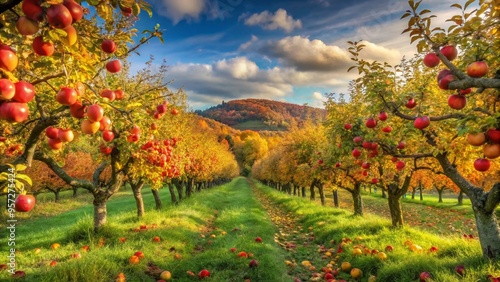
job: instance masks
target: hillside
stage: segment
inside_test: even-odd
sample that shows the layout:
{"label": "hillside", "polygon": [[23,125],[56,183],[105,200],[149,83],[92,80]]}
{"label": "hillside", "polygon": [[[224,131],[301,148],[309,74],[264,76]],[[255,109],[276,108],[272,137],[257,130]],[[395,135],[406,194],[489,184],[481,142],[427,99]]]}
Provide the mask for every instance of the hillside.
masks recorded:
{"label": "hillside", "polygon": [[323,121],[326,115],[326,111],[322,109],[264,99],[242,99],[229,101],[207,109],[203,111],[198,110],[194,113],[215,120],[239,130],[253,130],[260,131],[264,130],[277,131],[287,130],[291,125],[299,125],[308,119],[316,122]]}

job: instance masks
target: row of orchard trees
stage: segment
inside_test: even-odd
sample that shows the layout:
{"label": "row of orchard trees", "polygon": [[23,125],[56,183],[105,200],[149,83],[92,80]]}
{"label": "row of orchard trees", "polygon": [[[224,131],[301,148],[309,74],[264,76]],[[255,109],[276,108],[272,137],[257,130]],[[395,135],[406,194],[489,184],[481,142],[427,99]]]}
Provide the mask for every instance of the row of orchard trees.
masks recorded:
{"label": "row of orchard trees", "polygon": [[397,66],[362,59],[363,42],[351,42],[350,52],[355,65],[348,70],[358,70],[360,77],[351,83],[348,95],[329,95],[327,104],[328,120],[323,136],[314,136],[319,130],[297,132],[305,137],[293,136],[284,139],[280,147],[254,167],[255,175],[261,179],[302,185],[327,181],[347,190],[353,195],[355,214],[362,214],[361,185],[375,185],[386,191],[393,227],[404,225],[401,209],[400,199],[412,185],[434,186],[438,189],[449,187],[467,195],[471,200],[484,257],[500,259],[500,228],[495,212],[500,202],[500,178],[497,159],[500,155],[500,123],[498,110],[500,89],[500,61],[498,55],[500,44],[500,7],[498,1],[478,1],[470,0],[465,3],[452,5],[452,9],[456,9],[456,15],[449,19],[450,26],[445,29],[431,25],[434,17],[431,11],[420,7],[421,1],[408,0],[409,8],[401,18],[408,21],[408,27],[403,33],[409,33],[412,41],[417,43],[418,54],[413,58],[404,60]]}
{"label": "row of orchard trees", "polygon": [[[140,188],[147,183],[156,189],[165,181],[188,179],[203,182],[234,176],[237,166],[228,149],[217,142],[217,137],[200,132],[191,126],[194,122],[191,116],[183,113],[183,92],[175,93],[169,90],[166,76],[167,68],[164,62],[157,62],[152,58],[143,69],[132,73],[127,58],[153,39],[162,41],[162,33],[158,26],[140,32],[133,27],[139,16],[151,12],[149,4],[145,1],[118,0],[114,1],[81,1],[8,0],[0,4],[1,29],[0,35],[0,149],[11,163],[32,166],[34,161],[42,162],[67,185],[88,190],[93,196],[95,231],[106,222],[106,204],[109,198],[119,190],[126,180],[133,186],[139,208],[141,203]],[[68,155],[82,148],[94,161],[91,175],[74,175],[68,160]],[[8,166],[2,166],[1,171],[7,171]]]}

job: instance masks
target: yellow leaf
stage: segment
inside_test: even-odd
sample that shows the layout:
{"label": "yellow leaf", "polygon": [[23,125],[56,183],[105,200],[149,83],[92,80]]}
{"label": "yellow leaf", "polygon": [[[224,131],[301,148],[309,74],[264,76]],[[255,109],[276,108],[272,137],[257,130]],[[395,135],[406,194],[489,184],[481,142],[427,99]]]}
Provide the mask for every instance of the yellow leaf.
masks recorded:
{"label": "yellow leaf", "polygon": [[15,168],[16,168],[16,171],[22,171],[26,170],[27,166],[22,164],[17,164]]}
{"label": "yellow leaf", "polygon": [[31,186],[33,185],[32,182],[31,178],[28,176],[24,174],[17,174],[16,177],[18,179],[24,180],[26,182]]}

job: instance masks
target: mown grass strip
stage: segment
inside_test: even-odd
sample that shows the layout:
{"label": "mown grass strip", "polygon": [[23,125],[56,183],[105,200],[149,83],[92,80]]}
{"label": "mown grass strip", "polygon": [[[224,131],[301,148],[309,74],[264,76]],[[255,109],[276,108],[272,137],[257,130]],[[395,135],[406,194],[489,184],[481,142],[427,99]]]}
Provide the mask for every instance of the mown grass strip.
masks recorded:
{"label": "mown grass strip", "polygon": [[[364,274],[360,281],[366,281],[370,275],[376,276],[378,281],[418,281],[420,273],[425,271],[431,273],[433,281],[487,281],[487,275],[500,276],[500,264],[491,262],[482,258],[479,241],[459,238],[442,237],[414,228],[392,229],[388,219],[369,214],[362,217],[354,217],[350,211],[328,207],[324,207],[315,202],[281,193],[260,183],[256,183],[256,187],[266,194],[275,204],[297,216],[298,221],[302,226],[302,230],[314,231],[315,239],[314,243],[318,245],[318,251],[336,250],[341,242],[345,242],[342,247],[343,252],[311,262],[317,269],[321,269],[333,261],[335,267],[340,267],[342,262],[350,262],[352,266],[361,269]],[[378,252],[385,252],[385,248],[390,245],[394,250],[386,253],[388,259],[382,260],[371,253]],[[466,277],[460,277],[453,269],[458,265],[464,265],[466,269]],[[354,255],[353,251],[355,247],[370,251],[370,254]],[[410,249],[411,245],[417,245],[421,247],[422,251],[414,251]],[[341,272],[341,277],[349,281],[350,277],[348,272]],[[429,252],[432,246],[437,247],[437,252]],[[303,267],[298,260],[298,267]]]}
{"label": "mown grass strip", "polygon": [[[26,272],[25,281],[71,281],[86,282],[113,281],[118,274],[123,272],[128,281],[156,281],[156,277],[146,274],[153,272],[147,263],[151,263],[162,269],[172,272],[172,281],[195,281],[199,279],[188,274],[189,270],[196,275],[201,269],[208,269],[211,273],[210,281],[242,281],[247,278],[253,281],[290,281],[284,263],[284,252],[273,242],[273,236],[276,231],[260,204],[253,197],[252,192],[244,178],[237,178],[228,184],[198,193],[176,206],[169,206],[161,211],[149,210],[144,218],[138,220],[135,215],[135,205],[133,197],[121,197],[111,200],[108,205],[109,213],[108,224],[96,235],[92,234],[91,206],[85,207],[49,217],[26,222],[17,229],[17,257],[18,269]],[[145,257],[139,264],[129,264],[129,258],[137,251],[141,251]],[[256,268],[250,268],[249,264],[252,259],[256,259],[260,266]],[[237,253],[242,252],[251,253],[252,257],[240,258]],[[9,276],[6,271],[1,271],[0,280],[7,280]],[[50,245],[57,242],[62,246],[57,249],[51,249]],[[146,206],[153,206],[152,199],[146,198]],[[2,247],[0,256],[6,258],[6,249]],[[80,259],[71,258],[76,253],[82,254]],[[84,245],[89,246],[88,253],[81,250]],[[255,242],[256,237],[262,237],[262,243]],[[49,266],[51,261],[58,261],[56,266]],[[158,243],[152,240],[157,236],[161,239]],[[39,252],[35,253],[35,248],[40,248]],[[234,247],[235,253],[229,250]],[[141,230],[140,225],[147,228]]]}

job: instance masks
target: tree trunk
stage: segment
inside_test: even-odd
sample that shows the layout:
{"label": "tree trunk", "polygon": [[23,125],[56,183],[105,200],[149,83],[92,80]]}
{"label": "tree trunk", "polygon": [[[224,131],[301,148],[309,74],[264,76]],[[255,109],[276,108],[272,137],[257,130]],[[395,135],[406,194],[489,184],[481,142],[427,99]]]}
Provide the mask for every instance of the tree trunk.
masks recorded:
{"label": "tree trunk", "polygon": [[416,190],[418,189],[414,188],[412,190],[412,195],[411,199],[414,200],[415,198]]}
{"label": "tree trunk", "polygon": [[293,186],[293,195],[296,196],[298,192],[298,186],[294,184],[292,184]]}
{"label": "tree trunk", "polygon": [[306,195],[306,187],[301,187],[301,193],[302,197],[304,197],[305,199]]}
{"label": "tree trunk", "polygon": [[338,190],[336,189],[334,190],[333,191],[333,196],[334,206],[338,208],[339,206]]}
{"label": "tree trunk", "polygon": [[458,197],[458,205],[463,205],[463,196],[464,194],[462,190],[460,190]]}
{"label": "tree trunk", "polygon": [[186,188],[186,197],[190,197],[192,193],[193,189],[194,182],[194,178],[188,178]]}
{"label": "tree trunk", "polygon": [[74,198],[78,197],[77,196],[78,187],[76,186],[72,188],[73,192],[72,197]]}
{"label": "tree trunk", "polygon": [[436,188],[436,191],[437,189],[439,199],[438,202],[441,203],[443,202],[442,198],[442,194],[444,189],[440,189]]}
{"label": "tree trunk", "polygon": [[321,181],[317,181],[317,185],[320,196],[321,204],[324,206],[326,203],[323,184]]}
{"label": "tree trunk", "polygon": [[385,190],[386,189],[382,189],[382,198],[385,198],[383,199],[387,198],[387,196]]}
{"label": "tree trunk", "polygon": [[474,215],[475,215],[477,229],[482,250],[484,256],[494,260],[500,260],[500,233],[499,224],[496,217],[495,212],[488,213],[475,209]]}
{"label": "tree trunk", "polygon": [[106,224],[107,218],[107,208],[106,204],[109,197],[106,192],[102,191],[98,191],[94,196],[93,204],[94,208],[94,233],[98,232],[99,228]]}
{"label": "tree trunk", "polygon": [[316,179],[314,179],[311,184],[310,187],[310,200],[315,200],[315,190],[314,190],[316,182]]}
{"label": "tree trunk", "polygon": [[155,189],[151,189],[152,193],[154,197],[156,208],[157,210],[161,210],[162,208],[162,203],[159,195],[159,191]]}
{"label": "tree trunk", "polygon": [[363,214],[363,204],[361,196],[361,184],[357,182],[356,181],[354,188],[354,189],[348,191],[352,194],[354,209],[354,215],[357,215],[362,216]]}
{"label": "tree trunk", "polygon": [[176,179],[172,180],[172,182],[175,186],[177,190],[178,194],[178,201],[181,201],[183,198],[183,189],[184,187],[183,182],[178,180],[179,179]]}
{"label": "tree trunk", "polygon": [[59,202],[60,198],[60,190],[56,189],[58,190],[54,190],[55,197],[55,201],[56,203]]}
{"label": "tree trunk", "polygon": [[176,198],[174,187],[173,183],[168,183],[169,191],[171,196],[171,200],[172,204],[177,205],[178,203],[177,199]]}
{"label": "tree trunk", "polygon": [[421,185],[419,188],[420,200],[423,201],[423,190]]}
{"label": "tree trunk", "polygon": [[391,218],[393,227],[403,227],[404,223],[402,212],[402,208],[399,195],[395,193],[389,193],[388,201]]}
{"label": "tree trunk", "polygon": [[143,216],[145,212],[144,209],[144,205],[141,191],[144,185],[144,181],[140,180],[136,183],[130,182],[130,185],[133,191],[134,196],[136,203],[137,211],[137,215],[138,217],[142,217]]}

